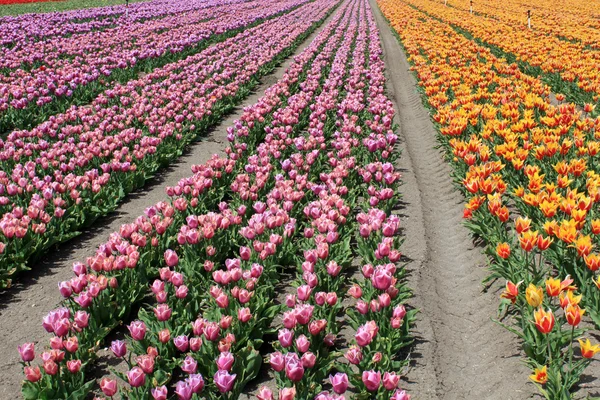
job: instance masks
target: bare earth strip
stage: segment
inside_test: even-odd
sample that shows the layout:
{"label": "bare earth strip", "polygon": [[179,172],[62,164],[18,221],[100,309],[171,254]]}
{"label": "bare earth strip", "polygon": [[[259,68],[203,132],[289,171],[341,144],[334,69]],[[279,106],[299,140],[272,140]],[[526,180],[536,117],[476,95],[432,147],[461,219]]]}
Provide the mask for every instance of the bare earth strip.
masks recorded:
{"label": "bare earth strip", "polygon": [[473,244],[468,231],[462,224],[463,197],[454,188],[450,177],[451,170],[436,147],[435,130],[417,92],[415,79],[410,72],[406,57],[374,1],[371,1],[381,35],[388,75],[388,92],[398,111],[398,122],[401,126],[402,154],[400,165],[403,175],[403,223],[405,240],[402,251],[409,261],[410,285],[415,291],[411,303],[420,310],[415,333],[417,340],[412,355],[414,362],[403,385],[416,399],[523,399],[533,397],[535,390],[534,386],[527,382],[528,370],[521,362],[519,343],[512,334],[492,322],[490,318],[497,314],[498,292],[483,293],[481,282],[486,277],[485,256]]}
{"label": "bare earth strip", "polygon": [[[145,208],[167,198],[164,189],[168,186],[174,186],[182,178],[192,175],[191,165],[205,163],[214,153],[223,154],[227,145],[226,128],[232,125],[234,120],[240,118],[243,108],[256,103],[266,90],[283,76],[285,70],[293,61],[291,57],[271,74],[262,78],[260,86],[227,118],[222,121],[202,140],[192,145],[180,159],[153,179],[142,189],[132,194],[121,204],[117,210],[106,217],[98,220],[93,227],[75,239],[57,248],[43,260],[32,267],[32,271],[22,274],[11,290],[0,292],[0,342],[0,400],[20,398],[20,385],[23,378],[17,347],[24,342],[34,342],[38,351],[46,345],[49,337],[41,325],[42,317],[62,300],[56,286],[58,282],[69,279],[73,276],[71,268],[73,262],[82,261],[93,254],[96,248],[107,241],[110,234],[119,229],[122,224],[132,222],[135,218],[143,213]],[[330,20],[331,16],[322,25],[311,34],[295,52],[294,56],[302,52]]]}

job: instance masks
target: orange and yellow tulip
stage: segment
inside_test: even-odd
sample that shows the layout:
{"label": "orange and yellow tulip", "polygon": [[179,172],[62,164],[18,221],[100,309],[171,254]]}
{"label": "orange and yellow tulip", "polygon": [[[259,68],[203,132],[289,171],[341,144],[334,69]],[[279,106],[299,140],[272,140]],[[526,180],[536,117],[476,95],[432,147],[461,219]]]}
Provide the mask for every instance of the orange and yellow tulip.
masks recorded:
{"label": "orange and yellow tulip", "polygon": [[581,353],[582,357],[587,358],[593,358],[596,353],[600,352],[600,345],[592,345],[589,339],[586,339],[584,342],[582,339],[578,339],[580,346]]}
{"label": "orange and yellow tulip", "polygon": [[545,311],[541,308],[534,312],[535,323],[536,327],[541,333],[546,334],[550,333],[554,326],[555,322],[555,318],[551,310]]}

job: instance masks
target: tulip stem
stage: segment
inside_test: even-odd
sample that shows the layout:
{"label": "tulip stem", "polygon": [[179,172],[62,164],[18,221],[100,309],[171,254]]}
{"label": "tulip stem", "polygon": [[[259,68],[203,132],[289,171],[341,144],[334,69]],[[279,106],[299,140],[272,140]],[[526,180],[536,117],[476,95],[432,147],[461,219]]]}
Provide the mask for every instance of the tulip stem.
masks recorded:
{"label": "tulip stem", "polygon": [[551,366],[552,362],[552,357],[550,341],[550,335],[547,335],[547,343],[548,355],[549,363]]}
{"label": "tulip stem", "polygon": [[569,359],[569,363],[567,375],[567,382],[570,377],[570,375],[573,370],[574,369],[572,364],[574,351],[573,344],[575,326],[572,326],[571,332],[570,343]]}

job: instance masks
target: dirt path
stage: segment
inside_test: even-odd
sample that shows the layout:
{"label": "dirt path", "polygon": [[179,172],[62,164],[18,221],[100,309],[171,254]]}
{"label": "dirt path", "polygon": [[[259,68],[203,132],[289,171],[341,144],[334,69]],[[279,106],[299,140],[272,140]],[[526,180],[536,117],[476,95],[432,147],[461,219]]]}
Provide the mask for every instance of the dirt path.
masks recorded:
{"label": "dirt path", "polygon": [[411,303],[420,310],[416,328],[417,342],[412,354],[414,363],[403,386],[418,399],[522,399],[531,397],[536,389],[527,382],[528,370],[522,365],[519,351],[520,347],[514,336],[492,322],[489,318],[497,315],[498,293],[482,293],[482,281],[487,273],[485,267],[486,260],[479,248],[475,248],[467,230],[462,224],[463,197],[453,187],[450,175],[451,171],[436,148],[435,130],[417,92],[415,79],[410,73],[407,59],[375,3],[371,1],[381,34],[388,74],[388,92],[396,107],[401,128],[402,154],[400,165],[403,175],[403,222],[405,241],[403,251],[409,262],[410,285],[414,290],[414,297]]}
{"label": "dirt path", "polygon": [[[202,140],[190,146],[188,150],[178,161],[149,181],[143,189],[129,195],[116,211],[105,217],[98,220],[95,225],[80,236],[50,252],[45,259],[33,266],[32,271],[24,273],[16,279],[11,289],[0,293],[0,390],[0,400],[20,398],[20,384],[23,378],[17,347],[24,342],[34,342],[38,351],[45,346],[49,337],[41,325],[42,317],[62,300],[56,286],[59,282],[72,277],[71,267],[74,261],[83,261],[93,253],[98,246],[106,241],[111,233],[119,229],[122,224],[131,222],[138,216],[142,214],[145,208],[167,198],[163,188],[175,185],[180,179],[191,175],[191,165],[205,163],[214,153],[223,154],[227,145],[226,128],[232,125],[233,121],[241,116],[243,108],[253,104],[261,97],[265,90],[279,80],[293,60],[291,56],[271,74],[262,78],[260,86],[227,118],[223,120]],[[294,55],[301,53],[329,21],[331,16],[300,45]]]}

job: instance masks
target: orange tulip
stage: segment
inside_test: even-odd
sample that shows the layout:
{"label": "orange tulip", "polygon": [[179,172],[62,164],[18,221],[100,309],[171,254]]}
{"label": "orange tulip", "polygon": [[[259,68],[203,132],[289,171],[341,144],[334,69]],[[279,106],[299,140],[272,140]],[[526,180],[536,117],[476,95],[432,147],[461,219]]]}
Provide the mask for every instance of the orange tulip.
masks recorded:
{"label": "orange tulip", "polygon": [[593,247],[592,240],[591,242],[591,237],[588,235],[580,235],[575,242],[574,246],[578,252],[579,256],[587,256],[591,251]]}
{"label": "orange tulip", "polygon": [[547,312],[540,308],[534,312],[535,323],[536,327],[541,333],[546,334],[550,333],[554,327],[555,321],[554,315],[550,309]]}
{"label": "orange tulip", "polygon": [[506,243],[499,243],[496,248],[496,251],[499,257],[506,259],[510,256],[511,252],[510,244]]}
{"label": "orange tulip", "polygon": [[528,230],[524,232],[519,236],[519,241],[521,246],[525,251],[530,252],[534,247],[537,241],[538,233],[537,231],[532,231]]}
{"label": "orange tulip", "polygon": [[515,222],[515,225],[516,231],[520,234],[529,230],[530,229],[531,221],[530,219],[526,217],[527,218],[518,217]]}
{"label": "orange tulip", "polygon": [[537,241],[537,246],[540,251],[543,251],[547,249],[553,241],[554,240],[548,237],[544,237],[543,235],[539,235]]}
{"label": "orange tulip", "polygon": [[591,253],[593,254],[586,255],[584,256],[584,260],[588,269],[592,271],[597,271],[600,267],[600,256],[595,253]]}
{"label": "orange tulip", "polygon": [[560,304],[561,308],[565,309],[568,305],[572,304],[574,305],[578,305],[582,298],[582,295],[578,295],[578,296],[574,294],[574,291],[570,290],[566,292],[566,297],[563,292],[562,294],[561,292],[560,299]]}
{"label": "orange tulip", "polygon": [[578,339],[578,340],[580,344],[580,348],[582,357],[587,358],[593,358],[596,353],[600,352],[600,345],[592,345],[589,339],[586,339],[585,342],[581,339]]}
{"label": "orange tulip", "polygon": [[565,314],[568,324],[575,327],[578,326],[581,321],[581,319],[585,312],[585,310],[580,308],[578,305],[574,304],[568,304],[566,308],[565,309]]}
{"label": "orange tulip", "polygon": [[533,381],[541,384],[545,384],[546,383],[548,378],[547,375],[547,368],[548,367],[544,366],[541,368],[536,368],[533,373],[530,377]]}
{"label": "orange tulip", "polygon": [[561,281],[558,279],[550,277],[546,281],[546,291],[548,295],[548,296],[553,297],[560,296],[558,295],[562,292]]}
{"label": "orange tulip", "polygon": [[516,302],[517,297],[519,293],[518,288],[522,282],[522,281],[515,284],[509,281],[507,281],[505,290],[503,292],[500,297],[503,298],[509,299],[513,304]]}

